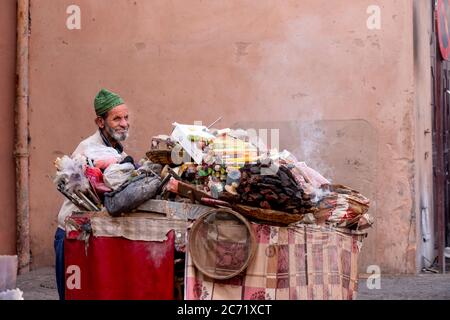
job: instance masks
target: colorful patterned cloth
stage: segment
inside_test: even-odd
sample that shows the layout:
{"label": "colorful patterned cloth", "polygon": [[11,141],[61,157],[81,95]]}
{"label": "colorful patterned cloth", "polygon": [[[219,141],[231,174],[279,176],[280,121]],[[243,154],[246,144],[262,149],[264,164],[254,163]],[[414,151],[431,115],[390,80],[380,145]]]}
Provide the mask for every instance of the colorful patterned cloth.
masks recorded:
{"label": "colorful patterned cloth", "polygon": [[252,223],[252,227],[255,233],[257,241],[257,250],[255,256],[244,273],[228,280],[216,280],[206,277],[193,264],[188,251],[187,256],[187,266],[185,282],[185,300],[301,300],[328,299],[343,300],[355,298],[357,289],[357,260],[362,242],[362,235],[345,234],[335,229],[311,226],[281,227]]}

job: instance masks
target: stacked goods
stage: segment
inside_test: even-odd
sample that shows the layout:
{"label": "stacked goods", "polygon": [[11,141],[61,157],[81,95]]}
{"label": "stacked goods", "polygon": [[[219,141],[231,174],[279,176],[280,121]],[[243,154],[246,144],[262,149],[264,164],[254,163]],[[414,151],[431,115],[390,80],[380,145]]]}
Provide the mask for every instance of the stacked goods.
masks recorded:
{"label": "stacked goods", "polygon": [[219,162],[228,168],[240,169],[239,168],[247,163],[256,163],[258,159],[257,148],[250,143],[236,138],[228,134],[221,134],[215,139],[211,145],[210,150],[213,152],[211,153]]}
{"label": "stacked goods", "polygon": [[[279,152],[275,150],[268,155],[251,143],[252,139],[247,131],[230,129],[210,130],[206,127],[175,124],[175,128],[171,136],[158,136],[153,138],[152,149],[170,149],[173,155],[175,149],[184,154],[182,163],[170,163],[172,177],[182,182],[180,190],[185,190],[184,194],[176,188],[163,188],[170,194],[176,194],[179,202],[189,194],[188,201],[204,203],[208,197],[207,206],[228,206],[250,218],[261,221],[285,224],[300,222],[320,225],[325,224],[358,229],[362,221],[372,223],[367,213],[370,202],[354,190],[351,196],[342,193],[343,188],[331,189],[331,183],[319,173],[298,160],[288,151]],[[362,199],[358,205],[354,205],[357,198]]]}
{"label": "stacked goods", "polygon": [[210,131],[207,127],[174,123],[175,127],[171,135],[159,135],[152,138],[151,149],[147,154],[147,161],[142,160],[140,164],[128,163],[112,148],[97,145],[87,149],[86,157],[56,159],[56,164],[58,171],[55,181],[59,190],[82,210],[99,211],[105,206],[110,214],[117,214],[124,209],[131,210],[139,205],[144,199],[153,198],[206,204],[210,206],[226,206],[257,220],[281,224],[302,223],[323,224],[360,229],[361,224],[371,225],[371,218],[367,215],[369,200],[356,191],[342,186],[333,185],[318,172],[299,161],[289,152],[272,150],[268,153],[251,143],[250,131],[225,129]]}
{"label": "stacked goods", "polygon": [[292,174],[290,169],[286,166],[282,165],[272,174],[266,174],[270,172],[270,165],[258,163],[253,165],[246,165],[240,169],[241,173],[241,178],[240,183],[237,189],[240,198],[240,202],[247,205],[267,209],[271,209],[296,214],[304,214],[311,211],[313,205],[310,198],[299,185]]}
{"label": "stacked goods", "polygon": [[78,154],[71,157],[66,155],[61,158],[57,158],[54,163],[57,170],[54,182],[58,190],[81,211],[101,211],[105,209],[112,215],[118,215],[124,212],[128,212],[139,206],[143,202],[155,196],[159,189],[161,182],[160,176],[161,165],[152,163],[143,159],[137,165],[130,156],[122,156],[114,149],[97,143],[93,143],[86,146],[83,154]]}

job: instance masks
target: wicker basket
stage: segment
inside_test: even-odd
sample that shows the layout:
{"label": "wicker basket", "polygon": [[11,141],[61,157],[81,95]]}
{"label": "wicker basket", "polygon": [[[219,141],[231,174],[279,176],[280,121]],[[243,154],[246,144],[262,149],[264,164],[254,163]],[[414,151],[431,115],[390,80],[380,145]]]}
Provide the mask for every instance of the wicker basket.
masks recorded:
{"label": "wicker basket", "polygon": [[[163,150],[158,150],[154,149],[156,150],[151,150],[146,153],[147,158],[151,161],[162,165],[173,165],[174,163],[172,160],[172,150],[167,150],[169,149]],[[179,153],[179,157],[183,159],[184,153],[182,149]]]}
{"label": "wicker basket", "polygon": [[259,208],[242,205],[237,205],[232,208],[237,211],[249,219],[272,224],[273,225],[277,225],[286,226],[290,224],[299,222],[303,220],[304,214],[293,214],[280,211]]}

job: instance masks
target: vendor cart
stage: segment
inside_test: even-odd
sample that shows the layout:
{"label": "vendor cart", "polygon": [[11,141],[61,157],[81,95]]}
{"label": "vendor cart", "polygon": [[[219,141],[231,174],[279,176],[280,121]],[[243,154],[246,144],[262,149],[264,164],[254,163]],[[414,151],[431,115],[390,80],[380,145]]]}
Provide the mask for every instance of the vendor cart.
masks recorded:
{"label": "vendor cart", "polygon": [[[257,222],[248,222],[254,238],[254,247],[244,268],[232,277],[212,277],[193,261],[193,248],[188,248],[194,222],[214,210],[224,210],[201,205],[160,200],[150,200],[138,208],[138,212],[112,217],[104,212],[91,212],[75,213],[67,219],[65,247],[66,299],[157,299],[214,300],[218,299],[233,300],[274,300],[355,299],[357,291],[358,275],[357,271],[358,257],[365,234],[337,228],[303,224],[280,226]],[[222,251],[213,254],[223,255]]]}

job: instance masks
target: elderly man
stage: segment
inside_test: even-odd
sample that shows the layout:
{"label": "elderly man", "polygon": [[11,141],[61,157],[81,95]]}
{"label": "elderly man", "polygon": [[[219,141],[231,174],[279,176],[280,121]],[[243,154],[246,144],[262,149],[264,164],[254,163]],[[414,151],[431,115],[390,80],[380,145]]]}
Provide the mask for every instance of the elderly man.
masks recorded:
{"label": "elderly man", "polygon": [[[121,97],[103,88],[97,95],[94,102],[95,111],[97,116],[95,120],[98,130],[91,136],[81,142],[71,156],[79,154],[83,155],[88,145],[97,144],[114,148],[121,154],[122,159],[126,157],[121,144],[128,136],[129,125],[128,116],[128,109]],[[58,291],[60,299],[64,301],[65,283],[64,250],[65,224],[65,219],[74,211],[79,209],[66,198],[58,214],[58,227],[55,236],[54,246],[55,250],[56,262],[55,268]]]}

